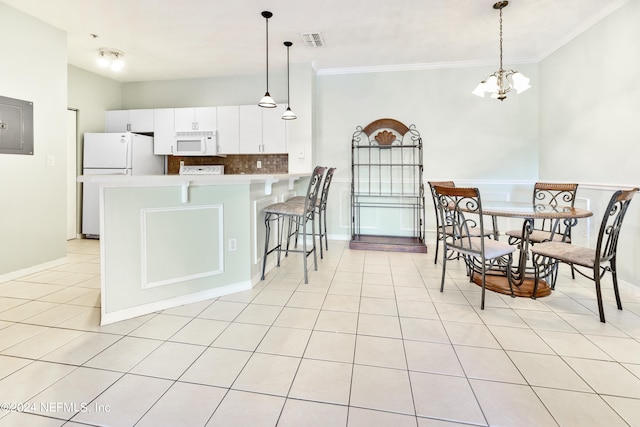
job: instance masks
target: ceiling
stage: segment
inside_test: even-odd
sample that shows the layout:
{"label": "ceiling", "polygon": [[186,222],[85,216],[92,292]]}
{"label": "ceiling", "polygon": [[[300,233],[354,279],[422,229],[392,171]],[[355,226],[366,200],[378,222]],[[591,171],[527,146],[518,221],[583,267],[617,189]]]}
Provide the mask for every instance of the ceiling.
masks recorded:
{"label": "ceiling", "polygon": [[[286,69],[286,50],[282,42],[293,41],[290,53],[292,63],[312,63],[319,74],[331,74],[357,71],[428,68],[449,66],[498,65],[499,12],[491,7],[496,0],[238,0],[0,0],[4,3],[65,31],[68,35],[68,63],[122,82],[163,80],[263,73],[265,69],[265,21],[260,12],[267,9],[273,13],[269,26],[270,72],[277,72]],[[624,4],[628,0],[512,0],[503,11],[505,68],[511,63],[537,62]],[[119,73],[99,68],[96,62],[99,47],[114,48],[124,52],[125,68]],[[315,48],[303,46],[300,33],[321,32],[327,46]]]}

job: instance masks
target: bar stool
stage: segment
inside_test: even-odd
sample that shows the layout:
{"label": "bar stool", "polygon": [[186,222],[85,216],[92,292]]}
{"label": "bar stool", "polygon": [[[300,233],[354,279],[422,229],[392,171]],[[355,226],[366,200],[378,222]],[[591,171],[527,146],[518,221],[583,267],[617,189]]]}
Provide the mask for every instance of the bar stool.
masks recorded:
{"label": "bar stool", "polygon": [[[303,233],[303,250],[292,250],[292,252],[303,252],[304,280],[305,284],[308,283],[307,262],[307,258],[312,252],[314,259],[314,270],[317,270],[317,262],[315,237],[312,238],[313,243],[311,249],[307,250],[306,233],[306,224],[311,221],[312,231],[312,236],[315,236],[315,207],[320,187],[326,168],[317,166],[314,170],[310,179],[304,203],[292,203],[282,202],[269,205],[264,209],[265,215],[265,226],[266,232],[262,271],[261,279],[264,280],[267,257],[270,253],[277,251],[277,266],[280,266],[280,256],[282,249],[282,234],[283,228],[280,222],[286,219],[293,222],[297,228],[302,227]],[[273,248],[269,249],[269,240],[271,232],[271,223],[275,221],[277,225],[277,233],[278,239],[277,243]]]}
{"label": "bar stool", "polygon": [[[333,167],[328,169],[323,181],[321,195],[317,200],[315,206],[315,212],[318,216],[318,233],[320,244],[320,254],[322,260],[323,258],[323,245],[322,241],[323,237],[326,250],[328,250],[328,245],[326,219],[326,209],[329,190],[334,172],[337,168]],[[287,252],[289,249],[289,238],[294,235],[295,235],[294,247],[297,247],[297,240],[299,233],[299,228],[296,228],[295,232],[292,233],[290,222],[288,231],[287,248]],[[304,203],[306,197],[302,196],[297,196],[287,200],[286,203]]]}

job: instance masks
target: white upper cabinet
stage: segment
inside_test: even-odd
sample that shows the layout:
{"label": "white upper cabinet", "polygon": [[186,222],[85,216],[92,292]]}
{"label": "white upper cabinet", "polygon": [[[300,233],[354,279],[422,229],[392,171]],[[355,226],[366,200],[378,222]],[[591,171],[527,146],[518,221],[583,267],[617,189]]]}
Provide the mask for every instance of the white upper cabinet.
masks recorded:
{"label": "white upper cabinet", "polygon": [[280,118],[287,107],[280,105],[275,108],[263,108],[256,105],[245,105],[240,107],[240,154],[281,153],[286,153],[286,122]]}
{"label": "white upper cabinet", "polygon": [[240,129],[239,136],[240,154],[247,154],[262,153],[262,110],[263,108],[256,105],[243,105],[239,107],[239,121]]}
{"label": "white upper cabinet", "polygon": [[178,108],[174,109],[175,119],[175,132],[189,132],[198,131],[202,132],[207,131],[217,131],[217,126],[216,107],[199,107],[195,108]]}
{"label": "white upper cabinet", "polygon": [[238,154],[240,151],[240,124],[239,122],[240,106],[223,106],[221,107],[217,107],[217,138],[219,153],[222,154]]}
{"label": "white upper cabinet", "polygon": [[176,154],[175,144],[177,132],[190,132],[181,136],[194,136],[193,132],[216,132],[219,154],[246,154],[287,153],[287,123],[281,117],[286,108],[284,103],[275,108],[263,108],[256,105],[225,106],[215,107],[171,108],[106,111],[107,132],[154,132],[154,155],[169,155]]}
{"label": "white upper cabinet", "polygon": [[281,118],[286,108],[286,104],[280,104],[275,108],[263,108],[262,115],[263,141],[263,153],[287,153],[286,144],[286,121]]}
{"label": "white upper cabinet", "polygon": [[133,110],[114,110],[106,112],[106,132],[154,132],[154,115],[152,109],[135,109]]}
{"label": "white upper cabinet", "polygon": [[162,109],[153,109],[154,119],[154,154],[159,155],[164,155],[173,154],[173,148],[175,140],[174,119],[174,108],[164,108]]}

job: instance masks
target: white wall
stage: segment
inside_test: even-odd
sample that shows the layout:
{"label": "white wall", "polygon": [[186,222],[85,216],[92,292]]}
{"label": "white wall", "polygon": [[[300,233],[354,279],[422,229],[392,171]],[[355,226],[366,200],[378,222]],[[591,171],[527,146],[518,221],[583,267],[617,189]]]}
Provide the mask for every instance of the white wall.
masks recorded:
{"label": "white wall", "polygon": [[105,110],[120,109],[122,104],[122,84],[114,80],[109,79],[79,68],[69,65],[68,68],[68,104],[69,108],[77,109],[79,113],[78,133],[80,137],[86,132],[103,132],[105,129]]}
{"label": "white wall", "polygon": [[540,92],[541,102],[540,125],[540,176],[549,179],[599,183],[640,184],[637,161],[640,157],[640,85],[637,80],[640,75],[640,55],[636,45],[640,37],[640,1],[631,1],[540,63]]}
{"label": "white wall", "polygon": [[[535,181],[538,173],[538,94],[536,86],[521,95],[511,95],[504,101],[480,98],[471,94],[476,85],[496,69],[479,68],[434,69],[435,70],[319,76],[317,85],[316,118],[316,163],[337,168],[329,197],[331,209],[328,215],[329,232],[333,237],[348,236],[350,219],[351,137],[357,126],[364,126],[377,119],[387,117],[396,119],[408,125],[415,124],[423,139],[424,181],[432,180]],[[531,78],[534,83],[538,80],[537,65],[514,65],[514,68]],[[427,229],[436,227],[431,201],[427,196]],[[379,224],[383,233],[384,224]]]}
{"label": "white wall", "polygon": [[[85,132],[103,132],[105,128],[105,110],[120,109],[122,104],[122,85],[118,82],[70,65],[68,65],[68,107],[77,110],[76,175],[82,175],[83,136]],[[76,184],[76,199],[81,202],[81,183]],[[76,218],[81,219],[81,203],[77,203],[76,212]],[[77,220],[77,234],[81,233],[80,227],[81,221]]]}
{"label": "white wall", "polygon": [[62,259],[66,256],[66,153],[67,71],[66,37],[64,32],[0,3],[0,39],[2,43],[2,65],[0,69],[0,95],[34,102],[34,155],[14,155],[0,154],[0,199],[2,203],[0,210],[0,281],[7,279],[9,273],[25,270],[37,265],[44,265]]}
{"label": "white wall", "polygon": [[[540,180],[579,182],[578,197],[589,201],[594,212],[590,245],[595,246],[595,238],[603,210],[614,190],[618,188],[640,187],[640,85],[637,80],[640,75],[640,57],[637,46],[640,35],[640,1],[633,0],[554,53],[540,63]],[[618,267],[622,278],[640,286],[640,195],[636,195],[627,214],[620,239]]]}

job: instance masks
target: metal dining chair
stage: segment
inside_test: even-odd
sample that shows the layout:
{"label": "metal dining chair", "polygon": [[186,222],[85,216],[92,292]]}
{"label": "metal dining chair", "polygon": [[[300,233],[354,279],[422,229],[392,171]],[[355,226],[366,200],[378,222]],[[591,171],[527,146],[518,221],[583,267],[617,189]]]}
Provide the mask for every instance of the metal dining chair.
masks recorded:
{"label": "metal dining chair", "polygon": [[447,234],[447,229],[450,233],[452,227],[447,226],[447,222],[445,218],[441,218],[441,213],[438,207],[437,194],[435,190],[435,186],[448,187],[455,187],[454,181],[428,181],[432,195],[432,198],[434,206],[436,222],[436,238],[435,251],[434,264],[438,264],[437,263],[439,248],[440,244],[445,238]]}
{"label": "metal dining chair", "polygon": [[[437,264],[438,254],[440,242],[443,242],[447,235],[452,232],[452,228],[449,219],[443,216],[438,207],[437,194],[436,196],[435,187],[437,186],[455,188],[456,186],[454,181],[428,181],[432,195],[435,210],[436,222],[436,246],[435,251],[434,264]],[[473,236],[479,236],[483,234],[480,230],[484,230],[484,236],[495,237],[496,233],[492,228],[484,228],[478,227],[478,223],[470,218],[468,218],[468,231]]]}
{"label": "metal dining chair", "polygon": [[[535,280],[533,296],[535,296],[538,284],[541,279],[555,273],[553,261],[570,264],[581,275],[595,282],[598,308],[601,322],[605,323],[605,318],[601,290],[601,279],[607,271],[611,272],[615,296],[618,309],[622,311],[622,306],[618,286],[616,265],[617,257],[617,249],[622,223],[631,200],[638,188],[628,190],[619,190],[612,195],[602,220],[595,249],[554,241],[542,242],[531,247],[535,269]],[[552,283],[553,290],[556,283]]]}
{"label": "metal dining chair", "polygon": [[[443,292],[449,251],[456,252],[465,260],[471,282],[476,272],[481,272],[481,309],[484,309],[486,276],[488,269],[494,269],[499,270],[505,274],[510,286],[511,296],[515,296],[511,282],[511,273],[512,255],[516,248],[508,243],[492,239],[487,236],[472,235],[471,231],[477,224],[480,230],[484,229],[482,205],[479,189],[475,188],[460,188],[435,186],[434,188],[437,199],[437,205],[442,218],[447,218],[448,224],[451,228],[451,233],[447,234],[443,242],[443,246],[441,292]],[[474,219],[468,219],[470,215]]]}
{"label": "metal dining chair", "polygon": [[[284,221],[287,220],[294,222],[295,226],[302,229],[303,239],[303,250],[290,250],[293,252],[301,252],[303,255],[304,279],[305,284],[308,283],[307,257],[313,253],[314,266],[314,270],[317,270],[316,242],[315,237],[312,238],[312,247],[307,250],[307,224],[311,222],[311,228],[312,236],[315,236],[315,210],[316,202],[323,176],[325,172],[326,168],[318,166],[314,170],[310,178],[304,203],[292,203],[282,202],[269,205],[264,208],[265,216],[265,226],[266,232],[261,281],[264,280],[267,257],[272,252],[277,251],[277,266],[280,266],[281,253],[283,249],[283,237]],[[271,223],[276,222],[277,228],[277,243],[273,248],[269,249],[269,243],[271,231]]]}
{"label": "metal dining chair", "polygon": [[[532,201],[534,205],[547,205],[560,207],[564,206],[573,207],[575,202],[578,183],[550,183],[538,182],[534,185]],[[534,224],[534,228],[529,236],[529,243],[534,244],[550,240],[571,242],[571,227],[564,227],[560,220],[541,219]],[[507,241],[511,244],[519,244],[522,239],[523,229],[510,230],[505,233],[509,237]]]}

